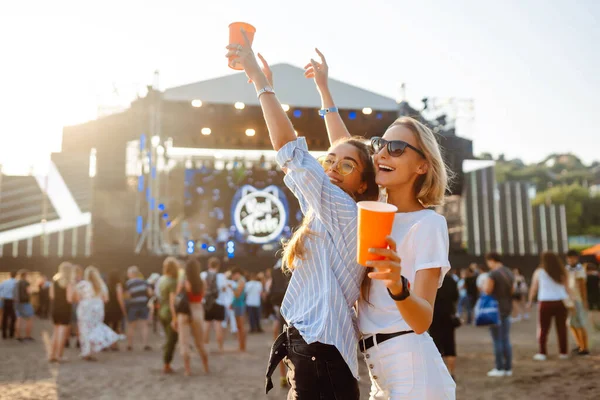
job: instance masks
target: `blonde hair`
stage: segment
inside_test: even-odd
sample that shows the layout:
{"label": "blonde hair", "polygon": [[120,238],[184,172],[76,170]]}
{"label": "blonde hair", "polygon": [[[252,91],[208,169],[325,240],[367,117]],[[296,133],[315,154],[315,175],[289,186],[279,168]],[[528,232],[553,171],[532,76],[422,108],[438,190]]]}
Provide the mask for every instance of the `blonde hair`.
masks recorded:
{"label": "blonde hair", "polygon": [[168,257],[164,260],[163,265],[163,275],[166,275],[171,277],[175,279],[178,279],[180,265],[177,259],[173,257]]}
{"label": "blonde hair", "polygon": [[93,288],[95,295],[97,295],[108,292],[106,286],[103,281],[97,268],[93,266],[88,266],[84,271],[84,279],[89,282],[90,282]]}
{"label": "blonde hair", "polygon": [[60,264],[58,268],[58,272],[53,276],[53,281],[57,282],[61,288],[66,288],[66,286],[74,280],[75,270],[74,266],[70,263],[65,261]]}
{"label": "blonde hair", "polygon": [[410,130],[415,136],[419,147],[423,152],[428,165],[427,172],[416,180],[415,187],[415,194],[420,203],[425,207],[430,207],[444,204],[445,194],[447,190],[451,174],[442,157],[439,145],[432,130],[412,117],[400,117],[389,127],[402,126]]}

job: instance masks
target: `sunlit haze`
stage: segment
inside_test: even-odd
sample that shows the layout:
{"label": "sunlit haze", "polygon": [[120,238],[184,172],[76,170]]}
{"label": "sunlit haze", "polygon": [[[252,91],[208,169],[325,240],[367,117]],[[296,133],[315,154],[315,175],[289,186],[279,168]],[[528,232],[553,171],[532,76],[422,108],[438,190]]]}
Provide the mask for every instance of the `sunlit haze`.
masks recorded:
{"label": "sunlit haze", "polygon": [[301,67],[313,56],[316,45],[328,56],[331,77],[398,99],[402,82],[406,83],[408,100],[419,109],[421,97],[474,99],[474,110],[460,126],[460,134],[474,139],[475,153],[490,152],[537,162],[552,152],[573,152],[587,162],[600,158],[597,153],[600,76],[600,2],[594,1],[431,1],[333,1],[313,3],[274,1],[169,1],[38,1],[1,3],[0,8],[1,59],[0,68],[0,161],[6,169],[27,166],[60,148],[61,127],[95,118],[100,107],[103,111],[125,106],[137,94],[144,95],[145,85],[152,84],[154,71],[159,69],[161,89],[231,73],[224,58],[228,23],[242,19],[258,27],[254,46],[272,63],[287,62]]}

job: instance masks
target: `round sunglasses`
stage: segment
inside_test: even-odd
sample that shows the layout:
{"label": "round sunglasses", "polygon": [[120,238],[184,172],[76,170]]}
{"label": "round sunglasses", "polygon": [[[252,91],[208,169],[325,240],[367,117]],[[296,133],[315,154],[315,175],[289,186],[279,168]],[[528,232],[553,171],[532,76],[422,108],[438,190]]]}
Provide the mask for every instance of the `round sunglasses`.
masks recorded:
{"label": "round sunglasses", "polygon": [[379,153],[385,146],[389,154],[393,157],[397,157],[401,156],[404,152],[406,148],[409,148],[416,152],[424,158],[426,158],[424,152],[417,148],[404,141],[396,140],[388,141],[380,137],[371,137],[371,147],[374,154]]}
{"label": "round sunglasses", "polygon": [[355,169],[358,169],[354,162],[345,159],[338,161],[336,157],[325,155],[318,158],[317,160],[324,169],[326,171],[333,168],[339,173],[344,176],[351,174]]}

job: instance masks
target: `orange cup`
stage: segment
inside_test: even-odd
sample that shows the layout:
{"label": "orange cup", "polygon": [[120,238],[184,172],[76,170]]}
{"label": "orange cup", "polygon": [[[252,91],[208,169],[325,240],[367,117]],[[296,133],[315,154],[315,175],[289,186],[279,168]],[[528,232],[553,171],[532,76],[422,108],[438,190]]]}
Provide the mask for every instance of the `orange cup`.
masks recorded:
{"label": "orange cup", "polygon": [[368,252],[370,248],[388,248],[386,237],[391,234],[395,215],[397,211],[397,207],[393,205],[385,203],[373,201],[362,201],[357,203],[358,207],[358,233],[357,256],[357,262],[366,267],[366,261],[381,260],[385,258]]}
{"label": "orange cup", "polygon": [[[244,38],[241,31],[242,27],[245,31],[251,45],[257,28],[247,23],[241,22],[234,22],[229,25],[229,44],[245,45]],[[232,64],[233,58],[229,58],[228,66],[235,70],[242,70],[244,69],[240,66],[237,67]]]}

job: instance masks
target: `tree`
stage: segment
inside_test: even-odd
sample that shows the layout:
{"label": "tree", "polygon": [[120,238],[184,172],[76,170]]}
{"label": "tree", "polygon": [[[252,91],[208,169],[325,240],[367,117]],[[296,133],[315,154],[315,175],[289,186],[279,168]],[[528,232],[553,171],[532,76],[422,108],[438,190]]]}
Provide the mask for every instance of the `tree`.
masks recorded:
{"label": "tree", "polygon": [[588,234],[589,231],[596,231],[600,226],[600,197],[591,197],[589,190],[577,184],[556,186],[539,193],[533,201],[533,205],[548,204],[565,204],[568,235],[577,235]]}

